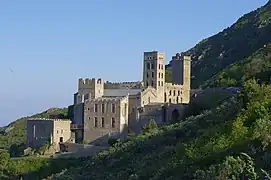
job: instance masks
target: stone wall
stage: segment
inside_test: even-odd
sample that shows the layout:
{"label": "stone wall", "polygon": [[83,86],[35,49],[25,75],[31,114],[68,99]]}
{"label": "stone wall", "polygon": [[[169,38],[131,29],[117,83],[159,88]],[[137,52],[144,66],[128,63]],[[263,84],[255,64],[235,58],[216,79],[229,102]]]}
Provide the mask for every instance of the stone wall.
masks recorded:
{"label": "stone wall", "polygon": [[[111,133],[120,132],[124,130],[123,127],[124,125],[128,126],[128,96],[124,97],[120,97],[104,98],[93,99],[85,102],[84,115],[84,140],[88,142],[92,142],[102,138],[103,142],[104,137]],[[115,111],[112,110],[113,106],[115,107]]]}

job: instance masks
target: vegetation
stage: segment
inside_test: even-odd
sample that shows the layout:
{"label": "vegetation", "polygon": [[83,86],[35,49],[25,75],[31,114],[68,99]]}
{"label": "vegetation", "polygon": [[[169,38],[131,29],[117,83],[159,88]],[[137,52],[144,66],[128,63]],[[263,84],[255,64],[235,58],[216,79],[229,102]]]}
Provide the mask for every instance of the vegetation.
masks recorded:
{"label": "vegetation", "polygon": [[[195,78],[192,79],[192,85],[194,89],[204,84],[204,82],[208,80],[232,64],[242,61],[244,63],[236,66],[242,67],[251,62],[251,60],[246,60],[256,52],[271,42],[271,38],[270,34],[271,30],[271,2],[269,1],[266,5],[241,17],[238,21],[231,26],[225,29],[221,32],[213,36],[203,40],[194,47],[185,53],[192,55],[192,74]],[[256,62],[261,64],[254,67],[247,66],[249,72],[245,73],[249,76],[262,71],[268,71],[268,67],[262,67],[266,58],[258,58],[250,65],[255,65]],[[233,82],[234,84],[239,81],[239,77],[234,81],[234,77],[230,76],[229,83]],[[226,82],[228,73],[225,75],[219,74],[224,77]],[[270,77],[270,69],[269,72],[262,72]],[[236,69],[233,71],[239,73]],[[270,57],[269,59],[269,66],[270,64]],[[171,79],[169,76],[167,80]],[[241,75],[244,72],[240,72]],[[170,69],[166,70],[170,71]]]}
{"label": "vegetation", "polygon": [[200,114],[195,116],[191,116],[184,121],[159,128],[151,123],[140,135],[128,141],[116,143],[108,150],[101,153],[94,159],[84,160],[79,166],[73,166],[67,171],[57,175],[53,175],[47,179],[144,179],[232,179],[263,179],[270,171],[270,147],[271,138],[270,130],[271,126],[270,122],[271,114],[271,85],[261,85],[257,84],[256,80],[250,80],[243,84],[243,92],[235,97],[227,98],[216,107],[205,111]]}
{"label": "vegetation", "polygon": [[229,86],[239,86],[247,80],[253,77],[254,77],[259,80],[260,80],[260,83],[267,82],[271,82],[271,43],[270,43],[261,48],[252,55],[249,57],[241,61],[235,63],[230,66],[231,67],[226,68],[211,79],[205,82],[204,86],[226,87]]}
{"label": "vegetation", "polygon": [[[174,124],[159,127],[152,119],[139,135],[130,134],[128,139],[124,141],[110,139],[111,147],[94,158],[68,159],[52,159],[37,157],[9,158],[15,154],[0,150],[0,165],[1,179],[18,179],[22,177],[26,179],[41,179],[45,177],[49,179],[92,179],[96,180],[103,179],[153,180],[206,179],[210,180],[221,179],[270,179],[271,167],[271,89],[270,81],[271,57],[271,1],[266,5],[242,17],[234,24],[216,35],[204,40],[187,52],[192,55],[193,63],[193,86],[216,87],[240,86],[242,91],[234,96],[230,93],[221,92],[215,93],[202,93],[192,100],[185,113],[186,118]],[[10,152],[17,152],[20,144],[25,141],[25,119],[22,119],[2,129],[0,140],[1,145]],[[167,82],[171,79],[170,64],[166,72]],[[47,111],[43,116],[49,116]],[[21,127],[18,131],[15,125]]]}
{"label": "vegetation", "polygon": [[53,108],[52,109],[48,109],[48,110],[43,112],[29,117],[25,117],[17,120],[11,123],[7,126],[1,128],[0,139],[0,149],[3,149],[10,150],[12,156],[16,156],[20,154],[23,154],[23,150],[26,149],[24,145],[26,141],[26,122],[28,118],[33,118],[37,117],[44,118],[61,117],[66,118],[67,116],[67,108]]}
{"label": "vegetation", "polygon": [[78,158],[79,159],[72,158],[66,159],[68,158],[51,159],[43,157],[27,157],[11,158],[9,157],[9,153],[6,151],[0,154],[1,159],[0,164],[0,179],[4,179],[2,180],[8,179],[21,179],[19,178],[26,179],[37,180],[45,178],[51,174],[56,173],[60,171],[65,168],[69,168],[72,165],[79,164],[82,159]]}

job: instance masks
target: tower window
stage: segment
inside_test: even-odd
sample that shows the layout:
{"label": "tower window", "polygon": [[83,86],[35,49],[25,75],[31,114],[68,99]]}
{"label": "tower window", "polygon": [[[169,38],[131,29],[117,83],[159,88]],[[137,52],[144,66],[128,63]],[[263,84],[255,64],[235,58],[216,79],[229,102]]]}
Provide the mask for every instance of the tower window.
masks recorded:
{"label": "tower window", "polygon": [[105,123],[104,118],[103,116],[101,119],[101,124],[103,128],[105,127]]}
{"label": "tower window", "polygon": [[171,103],[171,97],[169,100],[169,103]]}
{"label": "tower window", "polygon": [[149,75],[147,71],[146,76],[148,79],[149,77]]}
{"label": "tower window", "polygon": [[180,90],[178,90],[178,96],[180,96]]}
{"label": "tower window", "polygon": [[179,103],[179,97],[176,98],[176,103]]}
{"label": "tower window", "polygon": [[168,94],[164,93],[164,102],[167,102],[167,95]]}
{"label": "tower window", "polygon": [[161,78],[163,78],[163,73],[161,73]]}
{"label": "tower window", "polygon": [[171,89],[169,92],[169,95],[171,95]]}
{"label": "tower window", "polygon": [[158,73],[158,77],[160,78],[160,73]]}
{"label": "tower window", "polygon": [[163,81],[161,81],[161,86],[163,86]]}
{"label": "tower window", "polygon": [[98,121],[96,116],[94,119],[94,127],[98,127]]}
{"label": "tower window", "polygon": [[147,69],[150,69],[150,65],[151,67],[150,63],[147,63]]}
{"label": "tower window", "polygon": [[102,105],[101,109],[103,114],[105,111],[105,104],[102,104]]}
{"label": "tower window", "polygon": [[115,128],[115,118],[113,116],[111,121],[113,122],[111,122],[112,128]]}
{"label": "tower window", "polygon": [[158,81],[158,86],[160,86],[160,81]]}
{"label": "tower window", "polygon": [[98,104],[95,104],[94,107],[94,112],[98,112]]}
{"label": "tower window", "polygon": [[152,78],[154,78],[154,72],[152,72]]}
{"label": "tower window", "polygon": [[154,86],[154,82],[152,81],[151,85]]}
{"label": "tower window", "polygon": [[115,113],[116,109],[115,111],[115,104],[112,104],[112,113]]}
{"label": "tower window", "polygon": [[147,88],[149,85],[147,81],[146,84]]}
{"label": "tower window", "polygon": [[151,69],[154,69],[154,64],[152,62],[151,67]]}
{"label": "tower window", "polygon": [[174,89],[173,94],[174,97],[176,95],[176,91]]}

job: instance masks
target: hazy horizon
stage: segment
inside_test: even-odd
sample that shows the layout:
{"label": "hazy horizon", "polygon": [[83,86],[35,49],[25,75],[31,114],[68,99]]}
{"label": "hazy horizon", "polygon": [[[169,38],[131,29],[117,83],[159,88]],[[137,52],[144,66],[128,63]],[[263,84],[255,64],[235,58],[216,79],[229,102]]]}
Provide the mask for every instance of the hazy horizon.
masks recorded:
{"label": "hazy horizon", "polygon": [[172,56],[178,52],[185,51],[197,44],[201,40],[217,33],[231,25],[241,16],[264,5],[269,0],[253,0],[249,2],[242,0],[236,2],[232,0],[217,2],[207,0],[203,2],[178,0],[157,2],[153,0],[123,1],[90,1],[84,0],[76,2],[71,0],[61,1],[55,1],[49,0],[44,2],[31,0],[23,1],[0,1],[0,20],[1,24],[0,35],[1,42],[0,47],[0,75],[1,79],[0,98],[0,111],[2,115],[0,119],[0,126],[6,125],[18,118],[38,113],[53,107],[66,107],[73,103],[73,95],[76,91],[78,78],[85,78],[100,77],[107,81],[137,81],[142,79],[142,66],[143,52],[155,50],[166,52],[167,63]]}

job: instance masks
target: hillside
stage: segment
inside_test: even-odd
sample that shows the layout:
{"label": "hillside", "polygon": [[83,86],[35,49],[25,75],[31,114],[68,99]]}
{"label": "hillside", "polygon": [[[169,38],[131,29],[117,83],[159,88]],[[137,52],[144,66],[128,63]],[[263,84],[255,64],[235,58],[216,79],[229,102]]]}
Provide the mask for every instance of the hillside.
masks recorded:
{"label": "hillside", "polygon": [[[186,53],[192,55],[192,76],[196,77],[192,81],[192,86],[195,88],[201,85],[215,75],[232,64],[236,62],[242,61],[253,55],[257,51],[265,46],[271,42],[271,38],[270,34],[271,30],[271,2],[269,1],[266,5],[258,9],[247,14],[240,18],[230,27],[225,29],[217,34],[213,36],[203,40],[194,47],[187,51]],[[170,65],[168,70],[170,72]]]}
{"label": "hillside", "polygon": [[1,128],[0,137],[0,149],[8,149],[11,145],[15,144],[20,146],[25,144],[26,140],[26,122],[28,118],[33,117],[49,118],[53,116],[59,116],[57,115],[63,116],[67,116],[67,108],[51,108],[46,111],[27,117],[21,118],[11,123],[7,126]]}
{"label": "hillside", "polygon": [[220,86],[218,87],[225,86],[223,87],[232,86],[238,86],[244,82],[245,81],[253,77],[254,77],[261,80],[261,82],[271,82],[271,43],[270,43],[261,48],[253,54],[247,58],[241,61],[239,61],[226,68],[217,74],[217,75],[210,79],[205,82],[203,86]]}
{"label": "hillside", "polygon": [[116,180],[120,179],[161,180],[168,179],[172,180],[187,179],[262,179],[267,175],[262,169],[268,172],[271,170],[270,157],[270,140],[271,89],[271,85],[258,85],[255,80],[245,82],[243,92],[239,96],[225,99],[223,103],[214,108],[207,110],[196,116],[191,116],[187,119],[178,123],[159,128],[155,125],[151,125],[137,137],[133,137],[126,141],[116,144],[107,151],[102,152],[93,160],[84,160],[80,163],[59,174],[52,175],[47,179],[91,179],[100,180],[105,179]]}

